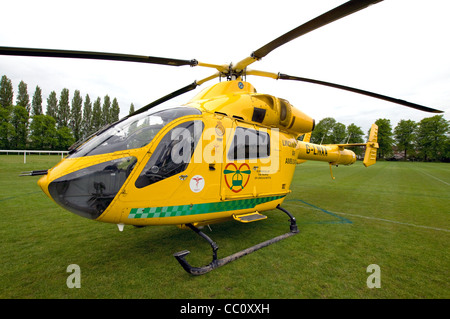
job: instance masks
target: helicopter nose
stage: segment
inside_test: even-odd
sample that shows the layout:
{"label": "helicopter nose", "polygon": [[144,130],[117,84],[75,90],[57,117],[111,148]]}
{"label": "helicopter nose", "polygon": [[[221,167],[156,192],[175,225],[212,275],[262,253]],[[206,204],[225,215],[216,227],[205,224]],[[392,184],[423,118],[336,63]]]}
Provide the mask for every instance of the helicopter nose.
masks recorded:
{"label": "helicopter nose", "polygon": [[51,197],[48,191],[48,175],[44,175],[37,182],[39,186],[46,195],[51,198]]}
{"label": "helicopter nose", "polygon": [[[52,181],[48,185],[48,195],[57,203],[64,208],[80,216],[92,219],[96,219],[106,210],[113,200],[128,177],[134,167],[136,161],[136,157],[126,157],[86,167],[58,178]],[[39,181],[41,187],[45,188],[46,180]]]}

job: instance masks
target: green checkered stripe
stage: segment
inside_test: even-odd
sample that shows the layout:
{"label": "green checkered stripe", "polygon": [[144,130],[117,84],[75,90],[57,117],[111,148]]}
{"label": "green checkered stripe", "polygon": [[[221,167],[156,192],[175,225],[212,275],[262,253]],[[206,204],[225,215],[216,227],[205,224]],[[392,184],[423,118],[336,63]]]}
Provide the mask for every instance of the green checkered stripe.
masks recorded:
{"label": "green checkered stripe", "polygon": [[259,198],[249,199],[235,200],[207,203],[188,205],[169,206],[140,208],[132,208],[128,217],[130,219],[148,218],[169,217],[174,217],[181,216],[202,214],[236,210],[253,208],[257,205],[279,199],[285,197],[285,194],[280,196],[272,196]]}

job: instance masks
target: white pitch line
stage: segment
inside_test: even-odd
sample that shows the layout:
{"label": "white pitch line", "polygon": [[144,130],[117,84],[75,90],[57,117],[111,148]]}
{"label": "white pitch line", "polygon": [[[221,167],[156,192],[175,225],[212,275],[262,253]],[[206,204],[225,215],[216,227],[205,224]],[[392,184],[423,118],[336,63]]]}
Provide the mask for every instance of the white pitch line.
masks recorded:
{"label": "white pitch line", "polygon": [[372,220],[376,220],[386,222],[398,224],[402,225],[415,227],[428,229],[435,230],[439,231],[450,232],[450,230],[441,228],[432,227],[428,226],[418,225],[407,223],[390,220],[386,219],[371,217],[353,214],[345,213],[340,213],[333,212],[334,214],[341,215],[346,215],[351,216],[368,219]]}
{"label": "white pitch line", "polygon": [[450,183],[448,183],[436,177],[421,170],[417,169],[420,172],[428,176],[441,182],[449,186],[450,186]]}

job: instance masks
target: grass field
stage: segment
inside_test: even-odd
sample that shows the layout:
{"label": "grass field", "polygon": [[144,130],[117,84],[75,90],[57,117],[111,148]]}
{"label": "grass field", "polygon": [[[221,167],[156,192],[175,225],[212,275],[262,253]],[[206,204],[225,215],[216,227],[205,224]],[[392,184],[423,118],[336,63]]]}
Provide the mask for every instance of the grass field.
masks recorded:
{"label": "grass field", "polygon": [[[422,163],[380,162],[367,169],[359,162],[350,167],[338,167],[333,170],[335,181],[331,180],[327,164],[310,162],[297,166],[291,193],[283,204],[297,219],[300,233],[242,258],[203,276],[195,277],[188,275],[173,258],[172,253],[185,249],[192,251],[187,260],[196,267],[210,262],[210,246],[192,232],[172,227],[155,227],[137,228],[126,226],[123,232],[119,232],[116,225],[99,223],[79,217],[60,208],[44,195],[36,184],[38,177],[17,177],[20,171],[48,168],[60,160],[59,156],[27,156],[27,164],[23,163],[23,156],[1,155],[0,160],[0,298],[173,298],[178,299],[203,298],[228,299],[241,298],[276,299],[322,298],[450,298],[449,272],[450,268],[450,164]],[[287,216],[278,211],[270,211],[266,220],[248,224],[229,222],[212,226],[212,233],[206,227],[204,231],[218,243],[220,258],[289,231]],[[66,270],[69,264],[78,264],[81,270],[81,289],[69,289],[65,283],[69,274]],[[366,282],[368,276],[367,267],[374,263],[380,267],[381,288],[368,289]]]}

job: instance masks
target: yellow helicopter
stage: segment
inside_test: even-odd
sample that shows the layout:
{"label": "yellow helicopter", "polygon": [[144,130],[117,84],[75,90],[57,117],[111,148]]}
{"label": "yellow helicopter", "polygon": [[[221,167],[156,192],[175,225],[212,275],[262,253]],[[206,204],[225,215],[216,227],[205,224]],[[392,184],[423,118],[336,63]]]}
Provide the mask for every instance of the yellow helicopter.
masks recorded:
{"label": "yellow helicopter", "polygon": [[[308,160],[321,161],[334,165],[349,165],[356,162],[356,154],[344,147],[361,146],[366,148],[363,163],[366,167],[375,164],[377,148],[377,125],[372,125],[367,143],[351,144],[320,145],[308,142],[316,121],[283,99],[267,94],[260,93],[246,80],[246,76],[259,76],[275,79],[308,82],[358,93],[428,112],[443,113],[438,110],[371,92],[327,82],[284,74],[249,69],[248,67],[282,45],[305,34],[376,3],[381,0],[351,0],[290,31],[263,46],[236,64],[222,65],[205,63],[194,60],[184,60],[146,56],[80,51],[0,47],[0,55],[94,59],[158,64],[170,66],[198,66],[215,69],[214,74],[171,93],[143,107],[118,121],[107,126],[71,147],[68,156],[51,169],[28,172],[23,175],[42,175],[38,183],[47,196],[64,208],[78,215],[98,221],[117,224],[121,231],[125,225],[143,226],[154,225],[176,225],[182,228],[190,228],[210,243],[213,251],[211,264],[194,268],[185,260],[190,251],[177,252],[174,256],[186,271],[194,275],[201,275],[266,246],[299,233],[295,218],[281,206],[290,188],[296,165]],[[290,216],[290,228],[289,232],[229,256],[219,259],[217,255],[218,245],[200,230],[201,226],[232,220],[245,223],[266,219],[262,212],[277,209]],[[205,89],[184,105],[155,112],[152,108],[175,97],[190,91],[207,82],[217,78],[225,80]]]}

